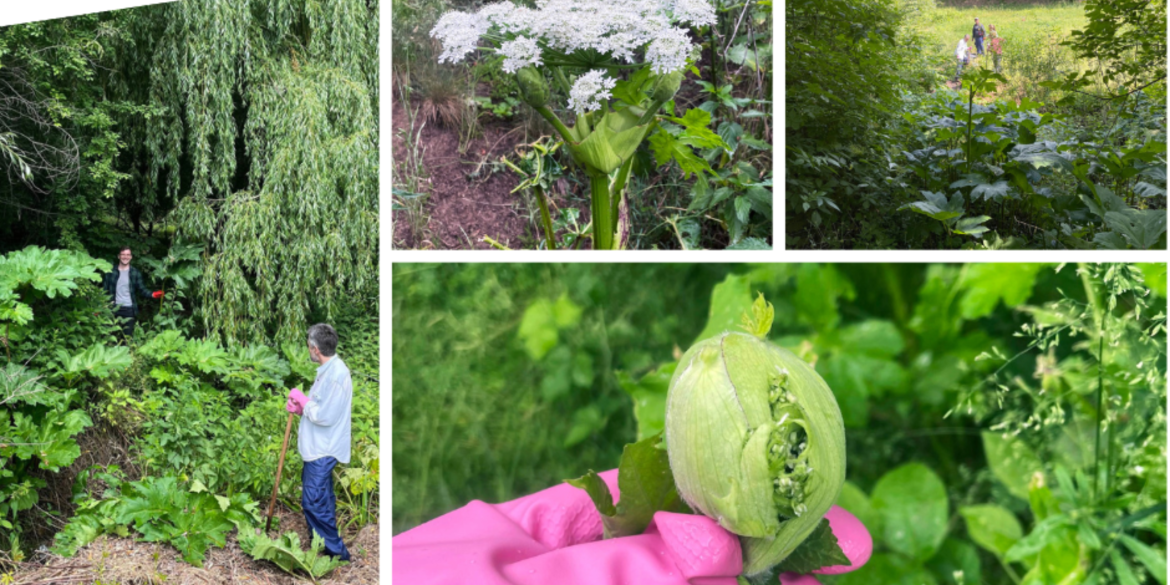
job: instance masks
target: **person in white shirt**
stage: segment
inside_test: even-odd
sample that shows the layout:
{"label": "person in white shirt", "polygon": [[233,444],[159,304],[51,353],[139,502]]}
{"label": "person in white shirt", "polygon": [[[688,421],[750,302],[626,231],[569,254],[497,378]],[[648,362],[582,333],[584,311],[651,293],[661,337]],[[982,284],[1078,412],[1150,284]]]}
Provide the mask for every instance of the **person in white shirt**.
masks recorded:
{"label": "person in white shirt", "polygon": [[308,526],[324,540],[325,553],[348,562],[350,555],[338,532],[336,517],[336,499],[333,488],[332,470],[338,463],[349,464],[351,451],[352,379],[347,366],[336,353],[339,338],[335,330],[327,324],[316,324],[309,328],[307,340],[311,361],[321,364],[317,369],[316,378],[308,396],[295,388],[291,390],[285,407],[288,411],[302,416],[298,429],[297,446],[304,463],[302,474],[302,507]]}
{"label": "person in white shirt", "polygon": [[969,61],[969,53],[968,36],[964,36],[959,42],[956,51],[956,57],[958,61],[958,65],[956,75],[956,81],[960,80],[963,67]]}

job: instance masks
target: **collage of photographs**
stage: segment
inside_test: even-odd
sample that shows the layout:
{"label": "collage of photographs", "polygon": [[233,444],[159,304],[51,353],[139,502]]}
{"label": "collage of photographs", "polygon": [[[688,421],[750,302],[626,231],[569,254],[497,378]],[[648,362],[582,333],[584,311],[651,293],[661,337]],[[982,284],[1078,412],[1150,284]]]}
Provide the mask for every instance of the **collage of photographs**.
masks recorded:
{"label": "collage of photographs", "polygon": [[1167,585],[1167,0],[783,0],[391,0],[115,0],[0,1],[0,585]]}

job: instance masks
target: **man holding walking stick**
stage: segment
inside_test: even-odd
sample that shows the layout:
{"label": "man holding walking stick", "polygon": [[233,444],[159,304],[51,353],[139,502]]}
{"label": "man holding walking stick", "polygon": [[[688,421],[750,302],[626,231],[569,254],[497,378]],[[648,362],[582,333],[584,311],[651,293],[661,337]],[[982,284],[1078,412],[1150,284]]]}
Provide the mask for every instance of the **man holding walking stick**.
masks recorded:
{"label": "man holding walking stick", "polygon": [[324,540],[326,554],[348,561],[351,557],[338,532],[336,517],[336,501],[333,488],[332,469],[339,463],[348,464],[350,460],[351,439],[352,385],[351,376],[347,366],[336,353],[338,334],[329,324],[316,324],[309,328],[307,340],[311,360],[321,365],[317,368],[316,378],[308,396],[295,388],[291,390],[286,405],[286,411],[302,416],[298,427],[297,448],[304,462],[302,476],[302,507],[308,526]]}

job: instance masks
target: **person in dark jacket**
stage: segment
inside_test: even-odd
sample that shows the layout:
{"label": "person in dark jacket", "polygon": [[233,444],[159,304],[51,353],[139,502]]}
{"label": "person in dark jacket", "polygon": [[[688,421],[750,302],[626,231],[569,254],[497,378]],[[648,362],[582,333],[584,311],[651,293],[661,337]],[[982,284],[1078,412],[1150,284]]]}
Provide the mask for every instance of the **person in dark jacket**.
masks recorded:
{"label": "person in dark jacket", "polygon": [[118,261],[111,272],[104,274],[102,285],[104,290],[116,307],[114,314],[122,320],[122,329],[126,337],[132,336],[138,312],[138,299],[152,298],[161,299],[164,293],[160,291],[151,292],[146,288],[140,271],[130,265],[133,256],[130,247],[122,247],[119,253]]}
{"label": "person in dark jacket", "polygon": [[976,47],[977,56],[982,56],[984,53],[983,42],[985,35],[985,31],[983,27],[980,23],[979,18],[975,18],[975,22],[972,31],[972,37],[974,40]]}

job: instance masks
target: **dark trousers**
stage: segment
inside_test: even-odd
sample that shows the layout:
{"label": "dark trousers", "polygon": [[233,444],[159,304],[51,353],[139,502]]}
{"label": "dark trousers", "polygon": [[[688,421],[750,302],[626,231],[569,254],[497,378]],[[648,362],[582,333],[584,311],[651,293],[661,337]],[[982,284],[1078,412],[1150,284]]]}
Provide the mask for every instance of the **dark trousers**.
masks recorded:
{"label": "dark trousers", "polygon": [[319,535],[324,541],[325,553],[346,561],[350,560],[350,555],[338,533],[336,517],[336,501],[333,488],[332,471],[338,461],[332,457],[325,457],[320,459],[304,462],[302,474],[302,506],[306,521],[311,531]]}
{"label": "dark trousers", "polygon": [[132,306],[119,306],[114,314],[117,318],[121,319],[121,325],[124,336],[128,337],[132,336],[136,322],[136,309]]}
{"label": "dark trousers", "polygon": [[975,42],[978,56],[984,54],[983,42],[983,37],[976,37]]}

